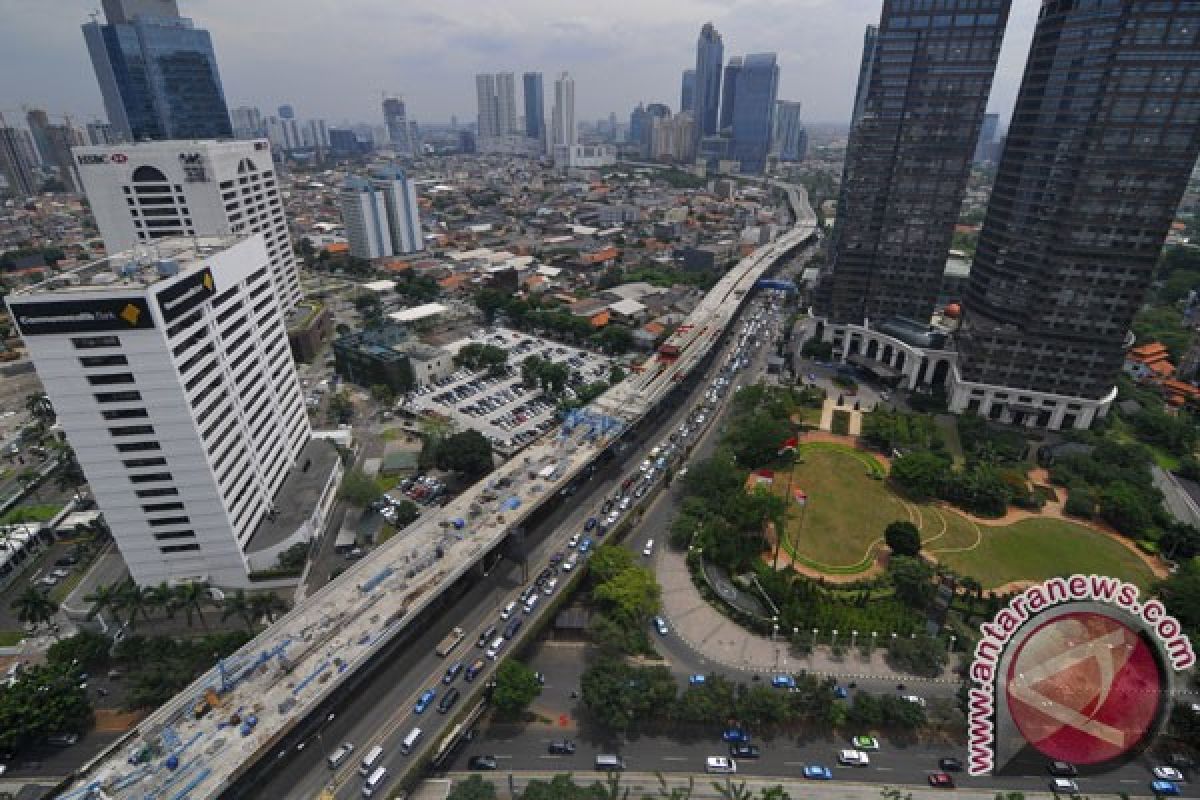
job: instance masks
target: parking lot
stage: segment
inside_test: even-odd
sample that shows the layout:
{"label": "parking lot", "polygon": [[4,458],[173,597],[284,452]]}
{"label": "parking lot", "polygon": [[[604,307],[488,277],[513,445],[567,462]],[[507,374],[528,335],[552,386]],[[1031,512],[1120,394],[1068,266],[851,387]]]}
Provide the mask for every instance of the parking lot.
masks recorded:
{"label": "parking lot", "polygon": [[612,366],[612,360],[606,356],[504,328],[491,328],[472,333],[470,337],[447,346],[454,352],[471,343],[486,344],[509,350],[509,362],[499,375],[490,375],[486,372],[462,369],[406,396],[401,402],[402,408],[414,414],[433,411],[451,419],[462,429],[473,428],[484,434],[498,450],[510,453],[528,444],[554,425],[557,401],[539,388],[527,388],[522,384],[521,363],[531,356],[567,366],[571,372],[567,392],[571,384],[581,385],[607,379]]}

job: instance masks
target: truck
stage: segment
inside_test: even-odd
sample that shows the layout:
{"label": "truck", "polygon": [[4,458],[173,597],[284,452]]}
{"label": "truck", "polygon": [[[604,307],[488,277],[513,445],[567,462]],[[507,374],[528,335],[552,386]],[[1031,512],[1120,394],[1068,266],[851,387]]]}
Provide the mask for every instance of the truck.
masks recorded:
{"label": "truck", "polygon": [[439,644],[435,651],[439,657],[445,657],[451,653],[462,642],[465,637],[465,631],[460,627],[454,627]]}

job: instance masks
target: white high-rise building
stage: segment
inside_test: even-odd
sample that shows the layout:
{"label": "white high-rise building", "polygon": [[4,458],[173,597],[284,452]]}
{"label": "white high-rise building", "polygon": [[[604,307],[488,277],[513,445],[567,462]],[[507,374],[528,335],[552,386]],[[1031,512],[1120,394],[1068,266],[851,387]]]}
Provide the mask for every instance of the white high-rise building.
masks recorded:
{"label": "white high-rise building", "polygon": [[301,516],[295,507],[305,503],[293,482],[299,474],[323,487],[317,507],[327,508],[336,492],[337,464],[327,460],[326,442],[310,441],[310,429],[271,276],[272,262],[263,233],[244,236],[174,238],[145,243],[7,296],[8,306],[68,439],[134,580],[144,586],[166,581],[207,581],[224,586],[249,586],[248,572],[273,566],[284,548],[310,537],[317,517]]}
{"label": "white high-rise building", "polygon": [[499,120],[497,110],[496,83],[494,74],[477,74],[476,78],[478,119],[478,137],[480,141],[497,137],[499,133]]}
{"label": "white high-rise building", "polygon": [[263,117],[258,107],[242,106],[230,110],[234,138],[243,139],[261,138],[265,134]]}
{"label": "white high-rise building", "polygon": [[351,254],[356,258],[371,259],[383,258],[394,254],[385,193],[382,189],[377,188],[368,180],[358,177],[350,177],[344,184],[340,194],[343,223]]}
{"label": "white high-rise building", "polygon": [[375,188],[383,191],[391,239],[393,254],[406,254],[424,250],[424,244],[415,185],[401,169],[391,168],[382,171],[374,176],[372,183]]}
{"label": "white high-rise building", "polygon": [[496,109],[498,126],[497,134],[503,136],[523,133],[523,129],[519,128],[517,122],[517,107],[515,89],[515,77],[513,72],[504,72],[495,74]]}
{"label": "white high-rise building", "polygon": [[562,72],[554,85],[554,105],[552,113],[553,141],[554,145],[570,147],[576,143],[574,82],[567,72]]}
{"label": "white high-rise building", "polygon": [[261,232],[265,239],[274,291],[285,315],[302,299],[297,266],[267,140],[252,141],[160,141],[114,146],[75,148],[73,152],[82,182],[108,253],[117,252],[159,238],[183,235],[216,235]]}

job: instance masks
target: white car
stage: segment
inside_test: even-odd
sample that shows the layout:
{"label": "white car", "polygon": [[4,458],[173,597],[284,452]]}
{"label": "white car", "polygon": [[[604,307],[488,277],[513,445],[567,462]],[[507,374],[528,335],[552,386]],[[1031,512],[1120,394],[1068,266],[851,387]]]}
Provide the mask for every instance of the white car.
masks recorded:
{"label": "white car", "polygon": [[552,594],[557,586],[558,580],[557,578],[550,578],[545,584],[542,590],[544,594],[548,596]]}
{"label": "white car", "polygon": [[517,601],[510,601],[500,613],[500,618],[507,620],[512,616],[516,609],[518,604]]}
{"label": "white car", "polygon": [[1156,779],[1178,782],[1185,780],[1183,774],[1176,768],[1168,766],[1158,766],[1153,769],[1153,774]]}
{"label": "white car", "polygon": [[624,497],[619,504],[619,510],[624,511],[628,509],[631,503],[631,497]]}
{"label": "white car", "polygon": [[841,750],[838,755],[838,760],[839,764],[847,766],[868,766],[870,762],[869,757],[866,753],[858,750]]}
{"label": "white car", "polygon": [[654,539],[648,539],[642,551],[642,555],[648,557],[652,555],[654,546]]}
{"label": "white car", "polygon": [[578,554],[573,554],[563,562],[561,567],[564,572],[571,572],[577,564]]}
{"label": "white car", "polygon": [[1050,787],[1054,793],[1076,794],[1079,792],[1078,785],[1074,780],[1066,778],[1055,778],[1050,781]]}
{"label": "white car", "polygon": [[706,758],[705,772],[711,774],[735,774],[737,771],[736,761],[730,758],[723,756],[711,756]]}
{"label": "white car", "polygon": [[569,540],[567,544],[568,548],[573,549],[577,547],[580,541],[581,537],[580,533],[575,533]]}

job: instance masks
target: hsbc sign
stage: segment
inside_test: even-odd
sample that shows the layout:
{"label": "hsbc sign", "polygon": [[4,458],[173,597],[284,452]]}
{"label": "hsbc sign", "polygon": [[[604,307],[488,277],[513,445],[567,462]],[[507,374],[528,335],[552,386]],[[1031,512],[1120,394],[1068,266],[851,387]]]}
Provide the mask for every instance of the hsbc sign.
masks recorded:
{"label": "hsbc sign", "polygon": [[991,621],[983,624],[969,672],[969,773],[984,776],[1006,767],[1019,769],[1031,750],[1045,758],[1102,769],[1117,764],[1140,751],[1153,740],[1169,712],[1172,675],[1190,669],[1197,661],[1190,640],[1158,599],[1141,599],[1138,586],[1115,578],[1093,575],[1076,575],[1044,581],[1016,595]]}
{"label": "hsbc sign", "polygon": [[127,154],[119,153],[106,154],[102,153],[95,154],[82,154],[77,157],[79,165],[84,166],[102,165],[110,163],[117,164],[125,164],[128,160]]}

